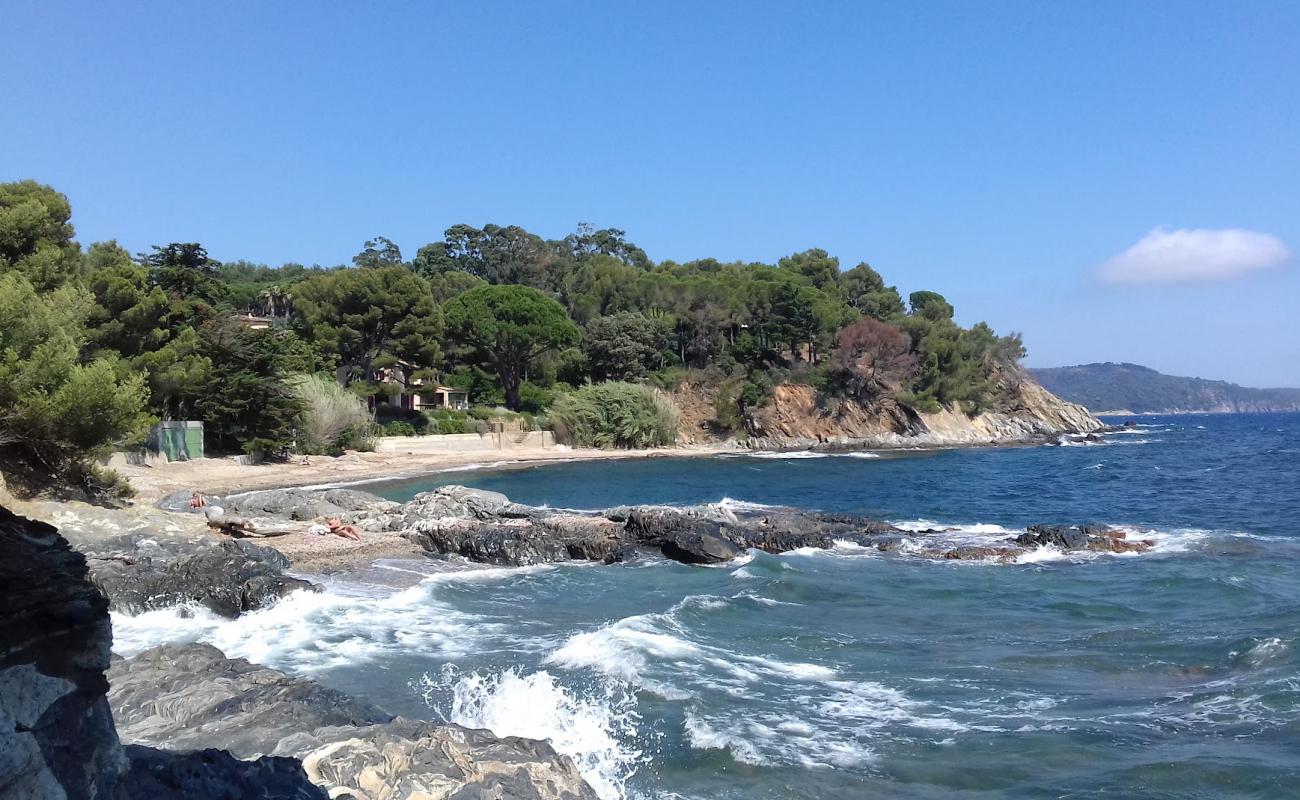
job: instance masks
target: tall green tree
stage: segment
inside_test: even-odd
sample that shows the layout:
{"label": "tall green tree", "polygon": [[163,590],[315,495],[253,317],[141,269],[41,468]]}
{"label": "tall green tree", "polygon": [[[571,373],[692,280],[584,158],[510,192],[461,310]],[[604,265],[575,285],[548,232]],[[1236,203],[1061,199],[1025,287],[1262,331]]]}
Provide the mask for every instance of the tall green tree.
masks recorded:
{"label": "tall green tree", "polygon": [[74,230],[70,221],[71,209],[67,197],[50,187],[31,180],[0,183],[0,272],[17,271],[25,275],[37,291],[50,291],[78,275],[80,263],[79,248],[73,240]]}
{"label": "tall green tree", "polygon": [[456,341],[469,347],[474,358],[497,373],[509,408],[518,410],[520,403],[520,385],[527,376],[530,365],[543,353],[576,344],[579,338],[579,331],[558,303],[534,289],[522,286],[483,286],[461,294],[448,302],[445,309],[448,331]]}
{"label": "tall green tree", "polygon": [[0,276],[0,354],[0,463],[7,478],[20,490],[33,491],[45,488],[52,482],[86,485],[93,473],[88,460],[106,454],[112,445],[142,434],[150,421],[145,409],[147,391],[141,375],[124,373],[114,356],[82,359],[82,350],[87,340],[85,320],[94,302],[82,288],[69,284],[51,292],[38,292],[25,275],[11,271]]}
{"label": "tall green tree", "polygon": [[651,318],[637,312],[625,312],[592,320],[583,331],[582,344],[591,379],[595,381],[625,381],[642,379],[651,371],[664,366],[666,353],[671,353],[672,344],[670,327],[665,320]]}
{"label": "tall green tree", "polygon": [[378,236],[373,239],[367,240],[363,246],[363,250],[353,257],[353,262],[355,266],[363,268],[370,268],[393,267],[402,265],[403,261],[400,249],[392,240],[382,236]]}
{"label": "tall green tree", "polygon": [[421,368],[434,366],[440,354],[439,340],[443,327],[442,315],[433,300],[428,282],[403,267],[380,267],[372,269],[347,269],[320,275],[298,284],[293,289],[295,324],[305,340],[325,352],[337,355],[336,375],[342,385],[369,380],[374,367],[390,365],[399,359]]}

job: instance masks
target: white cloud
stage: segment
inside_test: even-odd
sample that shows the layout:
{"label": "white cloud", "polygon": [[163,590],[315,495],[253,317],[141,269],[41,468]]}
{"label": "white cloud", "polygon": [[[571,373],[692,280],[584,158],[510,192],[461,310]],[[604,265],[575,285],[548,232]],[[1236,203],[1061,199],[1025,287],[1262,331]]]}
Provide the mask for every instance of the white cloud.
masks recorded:
{"label": "white cloud", "polygon": [[1156,228],[1126,250],[1101,265],[1096,272],[1100,280],[1112,284],[1173,284],[1232,280],[1253,272],[1281,266],[1292,254],[1281,240],[1270,234],[1240,229],[1178,229]]}

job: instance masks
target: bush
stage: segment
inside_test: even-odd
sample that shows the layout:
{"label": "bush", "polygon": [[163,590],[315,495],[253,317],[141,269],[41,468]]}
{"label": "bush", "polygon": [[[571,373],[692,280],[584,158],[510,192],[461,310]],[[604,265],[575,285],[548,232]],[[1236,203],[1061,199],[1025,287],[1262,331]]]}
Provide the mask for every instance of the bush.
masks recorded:
{"label": "bush", "polygon": [[562,397],[553,405],[550,418],[557,440],[571,445],[606,448],[639,448],[669,445],[676,441],[677,411],[672,404],[649,387],[619,382],[587,385]]}
{"label": "bush", "polygon": [[391,421],[381,425],[380,428],[383,436],[398,436],[409,437],[417,435],[414,426],[407,422],[403,421]]}
{"label": "bush", "polygon": [[290,386],[304,406],[298,428],[297,447],[299,452],[318,455],[337,455],[348,449],[361,450],[372,449],[375,426],[370,414],[362,400],[339,385],[331,377],[319,375],[301,375],[290,379]]}

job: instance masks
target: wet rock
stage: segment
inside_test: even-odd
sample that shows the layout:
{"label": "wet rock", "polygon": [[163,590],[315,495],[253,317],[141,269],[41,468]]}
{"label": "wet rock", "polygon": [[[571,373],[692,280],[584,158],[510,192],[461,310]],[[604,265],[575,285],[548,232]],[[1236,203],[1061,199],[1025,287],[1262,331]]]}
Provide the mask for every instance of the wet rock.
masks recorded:
{"label": "wet rock", "polygon": [[125,739],[143,743],[168,742],[185,748],[224,747],[237,757],[262,753],[300,758],[308,777],[335,796],[353,795],[358,800],[422,800],[426,798],[493,798],[525,800],[594,800],[596,794],[581,778],[572,761],[543,742],[393,716],[376,707],[305,680],[238,659],[227,659],[215,648],[205,645],[164,645],[113,665],[110,698]]}
{"label": "wet rock", "polygon": [[720,523],[704,519],[691,513],[666,509],[635,509],[628,514],[625,526],[626,535],[636,544],[649,547],[657,547],[665,557],[689,564],[710,564],[728,561],[743,552],[743,547],[737,544],[737,540],[743,541],[744,535],[729,531]]}
{"label": "wet rock", "polygon": [[522,566],[566,560],[571,557],[565,542],[548,531],[530,524],[518,525],[455,522],[451,524],[421,524],[402,535],[429,552],[462,556],[470,561],[501,566]]}
{"label": "wet rock", "polygon": [[1072,526],[1058,525],[1034,525],[1029,527],[1026,532],[1015,538],[1016,543],[1028,547],[1054,546],[1069,551],[1087,550],[1113,552],[1145,552],[1155,543],[1149,540],[1137,541],[1128,541],[1126,532],[1121,530],[1094,524]]}
{"label": "wet rock", "polygon": [[706,529],[696,529],[676,532],[661,542],[660,549],[664,556],[673,560],[688,564],[714,564],[730,561],[742,553],[744,550],[728,539]]}
{"label": "wet rock", "polygon": [[197,603],[223,616],[234,618],[244,612],[261,608],[296,590],[314,588],[309,582],[283,574],[290,566],[288,559],[277,551],[241,540],[225,540],[204,536],[152,536],[131,534],[107,539],[77,537],[74,542],[86,555],[92,583],[107,597],[112,609],[134,613],[186,603]]}
{"label": "wet rock", "polygon": [[983,546],[961,546],[941,552],[940,557],[947,560],[983,560],[994,559],[1002,561],[1012,560],[1025,552],[1018,548]]}
{"label": "wet rock", "polygon": [[1034,525],[1029,527],[1025,533],[1016,537],[1016,543],[1022,546],[1031,547],[1054,546],[1064,550],[1079,550],[1086,549],[1088,544],[1088,537],[1082,528],[1075,526],[1053,525]]}

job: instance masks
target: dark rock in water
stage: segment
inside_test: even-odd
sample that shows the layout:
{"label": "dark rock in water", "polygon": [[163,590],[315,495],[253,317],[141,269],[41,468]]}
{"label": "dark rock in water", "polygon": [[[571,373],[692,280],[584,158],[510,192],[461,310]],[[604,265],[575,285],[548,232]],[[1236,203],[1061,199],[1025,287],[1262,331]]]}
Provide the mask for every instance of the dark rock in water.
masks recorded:
{"label": "dark rock in water", "polygon": [[111,609],[134,613],[186,603],[198,603],[221,615],[234,618],[243,612],[263,607],[293,591],[314,588],[310,583],[284,574],[290,565],[288,559],[277,551],[240,540],[220,540],[205,536],[183,537],[154,537],[132,534],[105,540],[79,538],[76,543],[87,556],[91,581],[109,599]]}
{"label": "dark rock in water", "polygon": [[1088,550],[1114,552],[1144,552],[1155,544],[1151,540],[1135,541],[1128,541],[1126,532],[1103,525],[1086,524],[1073,526],[1057,525],[1033,525],[1015,539],[1016,543],[1028,547],[1054,546],[1066,550]]}
{"label": "dark rock in water", "polygon": [[729,561],[741,554],[743,550],[730,540],[698,526],[697,529],[678,531],[660,543],[661,551],[665,557],[687,564],[714,564]]}
{"label": "dark rock in water", "polygon": [[193,752],[176,752],[133,745],[124,747],[130,766],[124,781],[133,800],[151,800],[165,798],[192,800],[329,800],[328,793],[306,780],[301,762],[292,758],[265,757],[252,761],[243,761],[222,750],[210,749]]}
{"label": "dark rock in water", "polygon": [[328,800],[325,792],[309,783],[298,762],[285,759],[238,761],[224,754],[166,752],[121,746],[106,695],[111,639],[107,600],[89,583],[86,562],[51,525],[23,519],[0,507],[0,800],[53,800],[57,798],[111,800],[207,800],[211,798],[282,798],[286,800]]}
{"label": "dark rock in water", "polygon": [[967,545],[954,548],[941,552],[940,557],[949,560],[985,560],[989,559],[1008,560],[1013,559],[1024,551],[1017,548],[981,546],[971,546]]}
{"label": "dark rock in water", "polygon": [[125,739],[146,743],[167,743],[187,748],[224,747],[237,756],[260,754],[299,757],[312,781],[330,788],[331,795],[350,793],[359,798],[513,798],[519,800],[594,800],[596,794],[581,778],[572,761],[543,742],[391,716],[379,708],[305,680],[242,660],[225,658],[218,649],[205,645],[165,645],[114,664],[109,676],[113,687],[109,696]]}
{"label": "dark rock in water", "polygon": [[1088,544],[1088,538],[1083,529],[1077,526],[1051,525],[1034,525],[1027,528],[1027,532],[1016,537],[1016,544],[1028,547],[1055,546],[1064,550],[1079,550],[1086,549]]}
{"label": "dark rock in water", "polygon": [[683,511],[660,509],[635,509],[628,514],[624,529],[629,537],[637,544],[650,547],[658,547],[665,557],[688,564],[711,564],[729,561],[744,551],[731,536],[737,535],[724,529],[723,525]]}
{"label": "dark rock in water", "polygon": [[458,555],[474,562],[505,566],[523,566],[570,559],[570,555],[565,543],[543,529],[531,526],[470,523],[471,524],[422,525],[403,535],[429,552]]}

